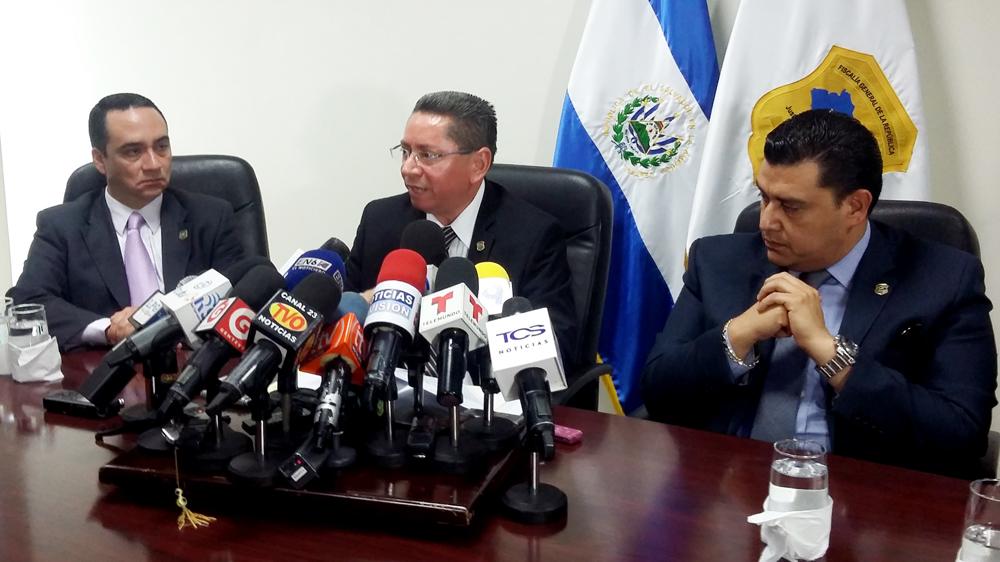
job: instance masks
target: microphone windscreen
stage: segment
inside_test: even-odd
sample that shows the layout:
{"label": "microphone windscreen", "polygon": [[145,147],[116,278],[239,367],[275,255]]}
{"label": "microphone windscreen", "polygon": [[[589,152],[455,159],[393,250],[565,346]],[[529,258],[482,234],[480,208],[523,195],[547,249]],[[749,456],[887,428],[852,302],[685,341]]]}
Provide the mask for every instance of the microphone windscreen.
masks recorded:
{"label": "microphone windscreen", "polygon": [[439,266],[448,256],[443,231],[436,223],[426,219],[422,219],[410,223],[404,229],[401,236],[400,244],[401,248],[415,251],[422,256],[429,265]]}
{"label": "microphone windscreen", "polygon": [[230,294],[243,300],[252,310],[256,311],[265,305],[272,295],[285,285],[285,281],[272,264],[258,265],[249,270],[234,286]]}
{"label": "microphone windscreen", "polygon": [[474,294],[479,292],[479,280],[476,267],[471,261],[463,257],[450,257],[441,263],[436,276],[434,290],[439,291],[458,284],[465,284]]}
{"label": "microphone windscreen", "polygon": [[319,249],[335,252],[340,257],[342,261],[346,262],[350,254],[350,247],[344,242],[338,238],[334,237],[330,237]]}
{"label": "microphone windscreen", "polygon": [[477,273],[479,278],[501,278],[507,281],[511,281],[509,275],[505,269],[499,264],[495,262],[480,262],[475,265]]}
{"label": "microphone windscreen", "polygon": [[345,269],[343,261],[338,254],[330,250],[320,249],[315,249],[303,253],[293,264],[285,275],[285,288],[291,291],[305,278],[312,273],[317,272],[332,278],[340,287],[343,291],[343,281],[345,273]]}
{"label": "microphone windscreen", "polygon": [[517,296],[511,298],[504,302],[502,312],[502,317],[507,317],[516,314],[530,312],[533,308],[530,300],[524,297]]}
{"label": "microphone windscreen", "polygon": [[422,256],[413,250],[405,249],[398,249],[390,252],[383,261],[376,284],[391,280],[407,283],[421,293],[426,283],[426,262]]}
{"label": "microphone windscreen", "polygon": [[313,272],[306,276],[290,293],[293,297],[320,313],[325,318],[332,318],[335,313],[343,292],[333,278],[323,273]]}
{"label": "microphone windscreen", "polygon": [[248,256],[239,260],[232,264],[224,270],[220,272],[235,286],[251,269],[261,265],[273,265],[268,258],[261,256],[253,255],[255,256]]}
{"label": "microphone windscreen", "polygon": [[363,325],[367,317],[367,314],[370,306],[366,299],[356,292],[344,292],[337,309],[337,316],[342,317],[350,313],[354,313],[360,323]]}

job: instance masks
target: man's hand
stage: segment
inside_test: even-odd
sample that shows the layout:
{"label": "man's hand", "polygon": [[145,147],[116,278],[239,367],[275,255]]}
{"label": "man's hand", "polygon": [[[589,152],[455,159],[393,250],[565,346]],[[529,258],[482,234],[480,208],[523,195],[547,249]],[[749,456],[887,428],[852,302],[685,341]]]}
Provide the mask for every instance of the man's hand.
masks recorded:
{"label": "man's hand", "polygon": [[756,307],[762,313],[775,307],[783,307],[787,312],[788,330],[795,339],[797,345],[818,364],[823,364],[831,360],[835,354],[835,345],[832,336],[826,328],[819,293],[815,288],[786,272],[771,275],[764,283],[757,297],[758,301]]}
{"label": "man's hand", "polygon": [[371,288],[359,294],[369,303],[370,305],[371,303],[373,298],[374,288]]}
{"label": "man's hand", "polygon": [[739,358],[745,358],[753,345],[760,341],[777,337],[783,337],[788,335],[789,318],[786,309],[779,305],[761,308],[760,303],[756,303],[741,314],[730,321],[727,333],[734,352]]}
{"label": "man's hand", "polygon": [[105,330],[106,337],[110,345],[115,345],[125,338],[134,333],[135,329],[128,320],[134,311],[134,307],[129,306],[124,308],[113,314],[110,318],[111,323]]}

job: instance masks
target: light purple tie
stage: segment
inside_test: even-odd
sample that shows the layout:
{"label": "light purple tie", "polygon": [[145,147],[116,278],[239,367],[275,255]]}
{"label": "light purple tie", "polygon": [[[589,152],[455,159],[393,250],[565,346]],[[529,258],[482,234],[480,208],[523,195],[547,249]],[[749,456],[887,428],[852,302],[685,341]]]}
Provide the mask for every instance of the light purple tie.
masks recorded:
{"label": "light purple tie", "polygon": [[152,261],[141,239],[140,229],[146,222],[140,213],[134,212],[128,217],[124,255],[125,269],[129,288],[131,305],[135,307],[140,305],[159,289],[158,278]]}

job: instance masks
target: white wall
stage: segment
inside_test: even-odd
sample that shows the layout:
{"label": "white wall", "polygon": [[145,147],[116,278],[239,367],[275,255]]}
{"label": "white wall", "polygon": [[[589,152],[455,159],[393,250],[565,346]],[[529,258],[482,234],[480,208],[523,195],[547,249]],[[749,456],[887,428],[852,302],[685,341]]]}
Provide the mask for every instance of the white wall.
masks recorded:
{"label": "white wall", "polygon": [[[176,154],[221,153],[243,156],[255,167],[262,187],[273,255],[279,261],[296,247],[315,247],[332,235],[350,242],[365,201],[401,191],[398,168],[388,155],[416,98],[429,90],[458,89],[476,93],[495,103],[500,120],[498,161],[549,164],[566,84],[590,2],[586,0],[550,0],[381,2],[236,0],[153,2],[78,0],[22,2],[0,0],[0,184],[6,195],[6,229],[0,223],[0,284],[4,289],[19,272],[32,235],[36,211],[59,202],[67,175],[90,157],[85,116],[97,98],[114,91],[137,91],[154,99],[166,114]],[[1000,117],[993,94],[1000,90],[993,30],[1000,28],[1000,3],[993,0],[908,1],[917,51],[932,155],[934,198],[963,210],[980,235],[989,291],[996,301],[1000,279],[1000,227],[994,219],[1000,199],[994,177]],[[708,0],[719,56],[723,56],[739,0]],[[4,232],[9,232],[10,272],[7,266]]]}

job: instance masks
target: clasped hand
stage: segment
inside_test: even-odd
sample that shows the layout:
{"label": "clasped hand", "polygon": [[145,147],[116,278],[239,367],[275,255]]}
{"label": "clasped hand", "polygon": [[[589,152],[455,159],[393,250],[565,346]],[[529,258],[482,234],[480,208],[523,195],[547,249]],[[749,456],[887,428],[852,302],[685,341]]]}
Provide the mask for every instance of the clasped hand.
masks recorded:
{"label": "clasped hand", "polygon": [[728,334],[735,353],[743,358],[755,343],[767,339],[791,336],[803,351],[819,364],[827,362],[835,354],[833,338],[825,326],[819,293],[816,289],[785,271],[771,276],[764,283],[757,296],[756,302],[745,311],[730,322]]}

